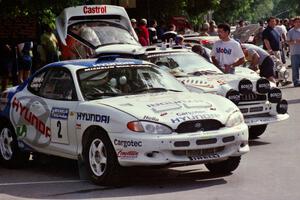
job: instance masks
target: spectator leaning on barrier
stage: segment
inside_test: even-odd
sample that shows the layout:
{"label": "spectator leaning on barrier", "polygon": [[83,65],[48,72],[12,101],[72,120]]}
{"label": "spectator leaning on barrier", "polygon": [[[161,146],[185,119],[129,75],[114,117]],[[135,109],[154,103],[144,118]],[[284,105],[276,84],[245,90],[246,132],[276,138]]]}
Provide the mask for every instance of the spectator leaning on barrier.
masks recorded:
{"label": "spectator leaning on barrier", "polygon": [[279,59],[281,60],[280,45],[280,34],[274,29],[276,25],[276,18],[274,17],[270,17],[267,21],[268,25],[264,30],[262,34],[263,41],[263,45],[264,49],[268,51],[269,54],[274,55]]}
{"label": "spectator leaning on barrier", "polygon": [[287,38],[287,43],[289,44],[290,48],[291,61],[292,69],[292,80],[294,84],[295,87],[300,87],[299,75],[300,61],[300,16],[298,16],[294,18],[294,27],[288,31]]}
{"label": "spectator leaning on barrier", "polygon": [[219,24],[218,27],[218,33],[220,40],[216,41],[213,46],[211,53],[213,63],[224,72],[227,73],[234,73],[235,69],[233,69],[237,66],[242,65],[245,61],[245,59],[244,54],[240,45],[237,41],[234,40],[229,37],[230,33],[230,26],[227,24]]}

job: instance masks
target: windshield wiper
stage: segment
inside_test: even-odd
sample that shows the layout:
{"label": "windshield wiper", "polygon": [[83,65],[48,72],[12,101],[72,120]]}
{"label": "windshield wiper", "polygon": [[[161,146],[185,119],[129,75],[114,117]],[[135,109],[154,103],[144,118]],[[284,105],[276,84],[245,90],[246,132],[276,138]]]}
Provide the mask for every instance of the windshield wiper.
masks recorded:
{"label": "windshield wiper", "polygon": [[117,96],[121,96],[124,94],[116,93],[105,93],[93,92],[91,93],[87,93],[85,96],[87,99],[92,100],[99,98],[102,99],[104,95],[105,96],[113,97]]}
{"label": "windshield wiper", "polygon": [[165,92],[170,91],[177,92],[182,92],[178,90],[177,90],[162,88],[141,88],[143,89],[139,89],[132,92],[137,93],[139,93],[151,91],[156,92]]}

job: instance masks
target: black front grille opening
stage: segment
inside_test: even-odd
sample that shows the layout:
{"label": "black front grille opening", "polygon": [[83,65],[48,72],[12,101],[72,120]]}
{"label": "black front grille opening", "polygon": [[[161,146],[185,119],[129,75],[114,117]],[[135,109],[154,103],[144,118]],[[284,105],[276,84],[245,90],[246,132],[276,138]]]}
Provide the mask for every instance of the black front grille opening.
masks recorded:
{"label": "black front grille opening", "polygon": [[230,136],[228,137],[224,137],[222,140],[224,143],[231,142],[235,140],[235,137],[234,136]]}
{"label": "black front grille opening", "polygon": [[176,150],[172,151],[173,155],[178,156],[189,156],[187,157],[194,156],[201,156],[211,154],[218,153],[222,152],[225,148],[225,146],[219,146],[221,147],[211,148],[204,149],[188,150]]}
{"label": "black front grille opening", "polygon": [[202,145],[213,144],[217,142],[217,139],[215,138],[211,138],[213,139],[207,139],[197,140],[196,143],[198,145]]}
{"label": "black front grille opening", "polygon": [[250,108],[250,112],[259,112],[263,111],[263,107],[261,106],[257,107],[254,107]]}
{"label": "black front grille opening", "polygon": [[176,141],[175,143],[174,141],[174,146],[177,147],[185,147],[190,146],[190,142],[188,141]]}
{"label": "black front grille opening", "polygon": [[251,93],[245,94],[241,94],[240,98],[240,102],[256,101],[265,101],[267,100],[267,96],[263,94],[256,94],[252,92]]}
{"label": "black front grille opening", "polygon": [[175,132],[180,133],[188,133],[202,131],[210,131],[217,130],[225,126],[220,122],[218,120],[210,119],[206,119],[204,120],[197,120],[184,122],[179,125],[175,131]]}

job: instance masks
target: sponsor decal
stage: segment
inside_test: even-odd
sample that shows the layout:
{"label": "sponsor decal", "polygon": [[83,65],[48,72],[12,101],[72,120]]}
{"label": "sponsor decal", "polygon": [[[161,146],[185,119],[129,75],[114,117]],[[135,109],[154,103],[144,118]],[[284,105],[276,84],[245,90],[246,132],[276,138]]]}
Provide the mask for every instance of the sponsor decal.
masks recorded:
{"label": "sponsor decal", "polygon": [[175,114],[178,116],[191,115],[202,113],[205,111],[194,111],[192,112],[181,112]]}
{"label": "sponsor decal", "polygon": [[61,119],[65,120],[68,119],[69,109],[65,108],[63,108],[53,107],[51,111],[51,118],[57,119]]}
{"label": "sponsor decal", "polygon": [[131,141],[127,140],[122,140],[114,139],[114,145],[121,146],[125,147],[123,148],[132,147],[142,147],[142,141],[138,141],[130,140]]}
{"label": "sponsor decal", "polygon": [[88,71],[102,70],[107,69],[116,68],[120,68],[135,67],[139,68],[140,67],[150,67],[149,65],[145,64],[137,64],[133,62],[116,62],[108,63],[104,62],[106,63],[98,63],[94,65],[92,66],[94,67],[85,68],[84,70],[85,72]]}
{"label": "sponsor decal", "polygon": [[161,113],[160,116],[165,116],[169,113],[165,112],[163,113]]}
{"label": "sponsor decal", "polygon": [[79,112],[78,114],[77,112],[77,120],[88,121],[96,122],[105,123],[109,123],[110,119],[110,116],[105,115],[93,114],[87,113],[83,113]]}
{"label": "sponsor decal", "polygon": [[220,155],[218,154],[208,154],[210,155],[205,155],[193,156],[189,156],[189,159],[192,161],[204,160],[211,159],[215,159],[220,158]]}
{"label": "sponsor decal", "polygon": [[84,6],[83,9],[84,14],[103,14],[107,13],[107,7],[105,6],[91,6],[93,7],[89,6]]}
{"label": "sponsor decal", "polygon": [[220,118],[220,114],[210,113],[206,113],[208,114],[202,114],[186,116],[182,116],[174,118],[172,118],[170,119],[172,123],[179,123],[187,121],[196,120],[207,119],[211,119]]}
{"label": "sponsor decal", "polygon": [[126,151],[120,150],[117,152],[117,156],[122,159],[134,159],[138,157],[138,152],[136,151]]}
{"label": "sponsor decal", "polygon": [[26,125],[21,125],[23,126],[18,126],[16,129],[16,133],[18,138],[24,138],[25,137],[27,132],[27,128]]}
{"label": "sponsor decal", "polygon": [[12,103],[12,109],[16,111],[15,112],[19,113],[20,116],[28,123],[33,126],[43,135],[50,138],[51,134],[51,129],[37,116],[29,110],[30,109],[23,105],[22,104],[15,96]]}
{"label": "sponsor decal", "polygon": [[144,115],[143,119],[151,121],[159,121],[159,119],[155,117],[145,116]]}
{"label": "sponsor decal", "polygon": [[218,53],[231,55],[232,51],[232,49],[222,48],[218,47],[220,48],[216,48],[216,52]]}
{"label": "sponsor decal", "polygon": [[203,103],[203,101],[199,100],[181,100],[177,101],[170,101],[155,103],[146,105],[150,108],[152,108],[161,106],[170,105],[176,104],[191,103],[199,103],[197,102]]}

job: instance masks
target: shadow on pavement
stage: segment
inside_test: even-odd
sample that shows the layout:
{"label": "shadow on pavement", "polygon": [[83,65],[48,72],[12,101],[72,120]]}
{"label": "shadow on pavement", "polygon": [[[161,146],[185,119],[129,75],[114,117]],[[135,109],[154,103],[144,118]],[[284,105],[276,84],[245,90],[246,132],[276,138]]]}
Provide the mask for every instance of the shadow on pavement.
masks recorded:
{"label": "shadow on pavement", "polygon": [[[94,185],[88,181],[47,183],[36,184],[12,185],[0,185],[0,200],[4,194],[10,198],[16,199],[21,198],[56,199],[87,199],[109,197],[133,197],[143,195],[147,195],[169,193],[192,190],[225,184],[228,182],[223,178],[227,175],[214,175],[207,171],[204,165],[195,165],[187,167],[165,168],[158,169],[148,168],[124,168],[124,175],[121,179],[121,186],[117,187],[105,187]],[[48,162],[42,163],[31,162],[25,169],[15,170],[11,170],[0,168],[7,181],[15,183],[22,182],[39,181],[36,177],[42,177],[42,181],[63,180],[67,181],[72,179],[79,180],[78,175],[77,163],[73,161],[65,159],[55,159],[54,162]],[[15,178],[12,182],[11,177],[21,177],[18,179]],[[5,183],[5,181],[0,179],[0,183]]]}
{"label": "shadow on pavement", "polygon": [[249,145],[252,146],[259,146],[271,144],[269,142],[265,142],[256,140],[249,140]]}

